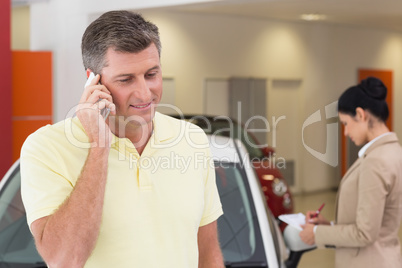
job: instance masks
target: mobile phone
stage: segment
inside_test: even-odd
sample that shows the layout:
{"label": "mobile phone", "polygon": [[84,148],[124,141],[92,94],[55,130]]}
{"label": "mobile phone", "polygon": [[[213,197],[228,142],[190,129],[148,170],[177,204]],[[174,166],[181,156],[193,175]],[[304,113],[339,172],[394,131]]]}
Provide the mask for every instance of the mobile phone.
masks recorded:
{"label": "mobile phone", "polygon": [[[100,112],[103,118],[106,120],[108,116],[110,113],[110,108],[106,107],[104,108],[100,111]],[[95,77],[95,74],[92,72],[90,72],[90,73],[84,87],[87,87],[92,81]],[[102,99],[100,98],[97,102],[101,101]]]}

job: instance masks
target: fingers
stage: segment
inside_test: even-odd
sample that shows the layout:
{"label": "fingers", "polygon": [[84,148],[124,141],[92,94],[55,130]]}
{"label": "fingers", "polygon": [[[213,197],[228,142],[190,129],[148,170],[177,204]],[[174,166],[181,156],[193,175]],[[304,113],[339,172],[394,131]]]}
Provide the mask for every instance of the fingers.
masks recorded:
{"label": "fingers", "polygon": [[108,109],[108,114],[109,112],[112,113],[114,116],[116,109],[115,104],[109,100],[103,99],[100,98],[95,104],[97,105],[99,110]]}
{"label": "fingers", "polygon": [[112,102],[112,98],[111,94],[104,85],[96,85],[94,86],[88,86],[84,91],[81,97],[80,102],[80,103],[89,102],[94,103],[100,99],[104,99],[108,100]]}
{"label": "fingers", "polygon": [[318,224],[330,224],[328,220],[320,214],[319,213],[317,217],[315,212],[308,211],[306,217],[306,222],[308,223],[317,225]]}
{"label": "fingers", "polygon": [[84,114],[93,113],[95,112],[95,114],[102,115],[105,119],[110,112],[113,115],[117,114],[116,113],[116,109],[115,104],[109,101],[109,100],[99,98],[95,103],[90,102],[80,103],[77,107],[76,112],[80,114]]}
{"label": "fingers", "polygon": [[112,97],[110,93],[103,91],[97,90],[92,91],[87,97],[84,97],[84,93],[83,95],[81,103],[85,102],[90,103],[95,103],[99,101],[100,99],[105,100],[109,102],[112,102]]}
{"label": "fingers", "polygon": [[312,228],[315,226],[313,224],[307,223],[299,226],[303,227],[301,228],[304,229],[308,228]]}
{"label": "fingers", "polygon": [[115,115],[115,106],[113,103],[112,97],[110,91],[103,85],[99,84],[100,80],[100,75],[94,76],[92,72],[88,79],[83,93],[80,100],[80,104],[79,109],[90,108],[96,108],[100,111],[103,109],[107,108],[111,113]]}
{"label": "fingers", "polygon": [[308,223],[316,225],[317,224],[319,224],[319,222],[317,218],[313,219],[311,219],[307,221]]}
{"label": "fingers", "polygon": [[109,108],[111,112],[115,113],[115,105],[113,102],[111,95],[108,94],[103,92],[96,91],[91,95],[87,98],[82,98],[77,108],[79,109],[88,108],[96,108],[100,110],[105,108]]}
{"label": "fingers", "polygon": [[90,102],[95,103],[99,98],[106,99],[110,101],[112,101],[111,94],[109,90],[103,85],[99,83],[100,79],[100,75],[98,73],[92,80],[89,84],[86,84],[85,88],[80,100],[80,103],[86,102]]}
{"label": "fingers", "polygon": [[111,131],[107,123],[107,117],[108,113],[116,114],[116,109],[112,99],[111,92],[103,85],[99,84],[100,76],[98,75],[95,76],[91,75],[86,84],[80,100],[79,104],[76,108],[76,114],[78,118],[83,126],[88,137],[91,142],[91,146],[102,146],[109,147],[112,139]]}
{"label": "fingers", "polygon": [[306,221],[308,221],[308,222],[313,219],[317,217],[315,217],[316,212],[314,211],[307,211],[306,214]]}
{"label": "fingers", "polygon": [[85,84],[84,88],[85,88],[90,85],[95,85],[99,83],[100,83],[100,76],[99,74],[95,75],[93,74],[95,73],[91,72]]}
{"label": "fingers", "polygon": [[[116,107],[110,94],[110,93],[104,85],[93,85],[99,78],[98,74],[95,79],[86,87],[81,97],[80,103],[77,108],[77,113],[87,114],[95,112],[102,115],[105,118],[107,114],[111,113],[112,115],[116,115]],[[103,110],[107,107],[107,111]]]}
{"label": "fingers", "polygon": [[307,211],[306,214],[307,217],[313,217],[316,213],[316,211]]}
{"label": "fingers", "polygon": [[299,235],[302,241],[307,244],[309,245],[313,245],[315,242],[315,238],[313,228],[314,228],[313,225],[309,224],[304,224],[306,225],[302,225],[303,230],[299,233]]}

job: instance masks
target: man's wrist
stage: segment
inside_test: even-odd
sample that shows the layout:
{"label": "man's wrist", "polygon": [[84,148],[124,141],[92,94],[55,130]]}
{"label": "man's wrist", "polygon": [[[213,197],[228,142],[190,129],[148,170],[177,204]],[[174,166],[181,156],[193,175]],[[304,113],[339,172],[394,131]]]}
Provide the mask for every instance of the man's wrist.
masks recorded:
{"label": "man's wrist", "polygon": [[97,158],[98,160],[105,159],[103,160],[107,161],[109,155],[110,149],[110,147],[106,147],[105,146],[101,147],[93,147],[89,149],[88,157],[93,158]]}

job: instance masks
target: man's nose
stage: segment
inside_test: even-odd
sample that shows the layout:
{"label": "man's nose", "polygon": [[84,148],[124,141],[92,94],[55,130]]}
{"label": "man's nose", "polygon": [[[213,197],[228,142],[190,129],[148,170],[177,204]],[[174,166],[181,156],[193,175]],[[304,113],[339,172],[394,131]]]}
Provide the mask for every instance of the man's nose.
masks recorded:
{"label": "man's nose", "polygon": [[145,103],[151,101],[151,97],[152,95],[149,87],[145,78],[140,78],[142,79],[138,79],[134,89],[134,96],[140,101]]}

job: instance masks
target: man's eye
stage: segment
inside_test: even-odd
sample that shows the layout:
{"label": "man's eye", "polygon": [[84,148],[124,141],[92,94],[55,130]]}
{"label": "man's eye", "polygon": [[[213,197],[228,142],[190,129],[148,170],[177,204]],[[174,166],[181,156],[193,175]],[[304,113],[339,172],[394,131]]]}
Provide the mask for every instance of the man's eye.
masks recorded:
{"label": "man's eye", "polygon": [[126,78],[128,79],[125,79],[117,80],[122,83],[126,83],[132,80],[130,79],[132,78]]}
{"label": "man's eye", "polygon": [[147,77],[151,78],[156,76],[157,73],[156,72],[154,73],[149,73],[148,72]]}

